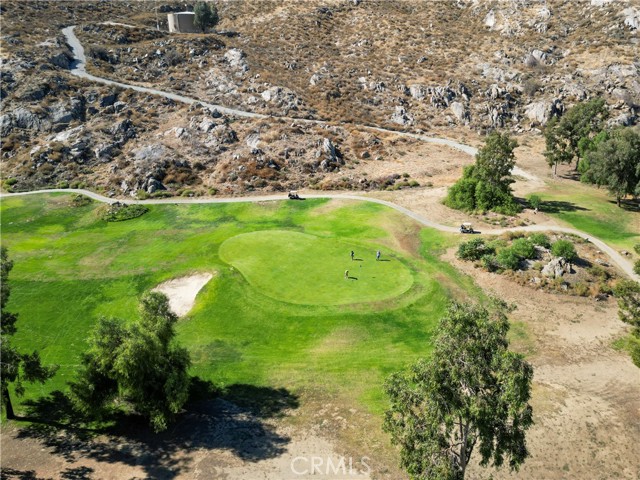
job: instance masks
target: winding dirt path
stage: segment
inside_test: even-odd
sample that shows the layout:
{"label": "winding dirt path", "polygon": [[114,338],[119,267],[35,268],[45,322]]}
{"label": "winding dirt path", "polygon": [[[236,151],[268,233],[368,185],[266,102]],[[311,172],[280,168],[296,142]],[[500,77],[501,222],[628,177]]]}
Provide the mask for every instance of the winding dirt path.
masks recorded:
{"label": "winding dirt path", "polygon": [[[198,103],[211,109],[215,109],[222,113],[248,118],[263,119],[270,118],[311,124],[326,125],[329,121],[282,116],[266,115],[248,111],[231,108],[216,104],[209,103],[202,100],[152,88],[123,83],[90,74],[86,70],[86,58],[83,46],[75,34],[74,30],[77,26],[71,26],[61,29],[73,53],[74,59],[69,72],[78,77],[99,83],[116,86],[123,88],[160,96],[179,102],[187,104],[193,104]],[[460,143],[453,140],[414,133],[400,131],[368,125],[348,123],[360,129],[417,139],[423,142],[448,146],[473,156],[477,153],[477,148]],[[530,181],[542,182],[538,177],[515,166],[512,173]],[[104,23],[111,25],[118,25],[133,28],[131,25],[109,22]]]}

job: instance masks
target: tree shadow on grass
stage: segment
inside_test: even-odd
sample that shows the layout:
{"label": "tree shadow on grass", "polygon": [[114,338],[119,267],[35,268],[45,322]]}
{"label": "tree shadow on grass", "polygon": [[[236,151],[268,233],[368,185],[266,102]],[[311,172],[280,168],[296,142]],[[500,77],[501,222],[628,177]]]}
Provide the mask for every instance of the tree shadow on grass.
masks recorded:
{"label": "tree shadow on grass", "polygon": [[[640,212],[640,199],[623,199],[619,208],[620,208],[626,211],[635,212]],[[610,200],[609,203],[617,206],[616,200]]]}
{"label": "tree shadow on grass", "polygon": [[582,207],[571,202],[563,201],[546,200],[542,202],[540,210],[546,213],[561,213],[566,212],[585,211],[589,211],[589,209]]}
{"label": "tree shadow on grass", "polygon": [[[142,468],[151,479],[171,479],[191,468],[191,453],[201,450],[214,450],[229,451],[242,460],[252,462],[279,456],[285,452],[290,439],[282,435],[266,420],[285,416],[288,411],[299,406],[298,397],[283,388],[259,387],[241,384],[233,385],[223,390],[216,389],[212,383],[195,378],[192,384],[190,399],[184,410],[167,430],[158,434],[152,432],[145,419],[139,416],[121,413],[114,415],[110,426],[91,429],[82,427],[82,420],[67,397],[61,392],[55,392],[47,397],[26,403],[28,415],[22,419],[33,422],[16,433],[17,439],[36,438],[55,455],[61,456],[68,462],[74,462],[82,458],[90,458],[103,463],[118,463]],[[91,472],[84,472],[86,477],[79,477],[83,472],[68,471],[68,478],[90,478]]]}

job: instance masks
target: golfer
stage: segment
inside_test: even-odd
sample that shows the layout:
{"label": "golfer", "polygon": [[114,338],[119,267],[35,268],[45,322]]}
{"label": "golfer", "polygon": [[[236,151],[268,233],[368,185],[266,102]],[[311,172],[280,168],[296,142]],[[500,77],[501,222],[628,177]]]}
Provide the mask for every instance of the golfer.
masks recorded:
{"label": "golfer", "polygon": [[381,252],[378,250],[376,254],[376,259],[377,261],[380,260]]}
{"label": "golfer", "polygon": [[345,275],[344,273],[345,279],[347,279],[349,278],[349,271],[347,270],[345,270]]}
{"label": "golfer", "polygon": [[352,251],[350,253],[351,259],[353,262],[354,258],[354,251]]}

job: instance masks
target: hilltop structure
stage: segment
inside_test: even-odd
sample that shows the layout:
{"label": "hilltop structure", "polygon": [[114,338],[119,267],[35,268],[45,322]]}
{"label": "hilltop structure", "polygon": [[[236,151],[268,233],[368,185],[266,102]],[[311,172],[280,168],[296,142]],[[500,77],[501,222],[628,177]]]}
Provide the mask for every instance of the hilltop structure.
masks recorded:
{"label": "hilltop structure", "polygon": [[168,23],[169,31],[173,33],[198,33],[199,31],[194,24],[195,14],[194,12],[184,11],[186,12],[182,12],[170,13],[167,15],[168,19]]}

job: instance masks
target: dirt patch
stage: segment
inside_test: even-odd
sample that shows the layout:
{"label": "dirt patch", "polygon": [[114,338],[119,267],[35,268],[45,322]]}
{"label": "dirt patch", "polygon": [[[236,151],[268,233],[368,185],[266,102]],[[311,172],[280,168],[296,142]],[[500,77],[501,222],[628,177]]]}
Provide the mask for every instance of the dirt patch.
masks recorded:
{"label": "dirt patch", "polygon": [[171,310],[180,317],[186,315],[194,305],[197,294],[213,277],[213,273],[200,273],[192,275],[178,278],[164,282],[152,290],[160,292],[168,297]]}
{"label": "dirt patch", "polygon": [[527,444],[531,454],[518,473],[510,473],[507,468],[497,471],[489,471],[474,465],[469,474],[470,479],[486,478],[490,472],[495,479],[510,478],[593,478],[593,472],[598,472],[598,478],[635,478],[640,468],[636,440],[640,434],[640,426],[637,421],[640,410],[640,372],[626,355],[613,350],[610,343],[629,329],[617,317],[615,301],[596,302],[592,299],[573,297],[517,287],[509,278],[475,268],[470,264],[456,260],[452,250],[444,257],[459,269],[472,276],[482,288],[517,306],[511,319],[526,325],[528,339],[511,343],[515,350],[524,345],[523,352],[534,368],[534,382],[531,403],[534,409],[534,424],[527,436]]}
{"label": "dirt patch", "polygon": [[[235,480],[259,478],[266,480],[313,478],[334,479],[342,478],[369,479],[369,468],[366,457],[356,459],[340,453],[335,446],[315,429],[304,432],[287,424],[282,418],[271,418],[270,412],[258,412],[222,399],[216,399],[191,405],[171,430],[157,435],[151,434],[145,426],[130,420],[123,432],[92,437],[82,430],[66,430],[40,425],[3,429],[2,440],[2,478],[99,478],[103,479],[134,478],[176,479],[187,478],[220,478]],[[289,416],[294,412],[287,409],[279,413]]]}

